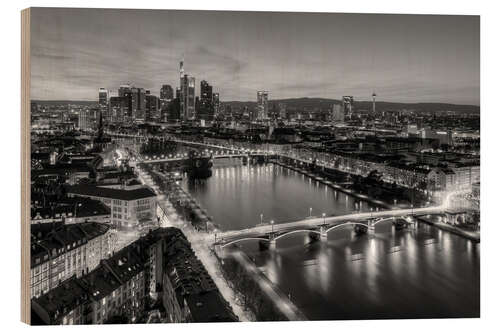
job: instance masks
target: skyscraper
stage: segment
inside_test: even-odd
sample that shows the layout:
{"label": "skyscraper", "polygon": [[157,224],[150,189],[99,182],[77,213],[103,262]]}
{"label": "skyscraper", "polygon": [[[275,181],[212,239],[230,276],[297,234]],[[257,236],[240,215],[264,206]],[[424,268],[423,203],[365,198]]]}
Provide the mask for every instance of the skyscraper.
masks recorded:
{"label": "skyscraper", "polygon": [[263,120],[268,118],[268,96],[269,92],[267,91],[258,91],[257,94],[257,117],[259,120]]}
{"label": "skyscraper", "polygon": [[127,120],[131,119],[132,115],[132,91],[130,85],[126,84],[128,85],[122,85],[119,87],[118,94],[121,104],[121,112],[122,120]]}
{"label": "skyscraper", "polygon": [[195,78],[186,74],[185,74],[181,81],[180,93],[181,117],[184,120],[192,120],[196,117],[195,110]]}
{"label": "skyscraper", "polygon": [[146,90],[143,88],[136,88],[137,90],[137,107],[134,119],[144,121],[146,118],[146,101],[147,99],[146,94]]}
{"label": "skyscraper", "polygon": [[375,92],[373,92],[372,97],[372,112],[375,113],[376,109],[376,98],[377,94],[376,96]]}
{"label": "skyscraper", "polygon": [[197,118],[207,120],[213,120],[214,112],[212,86],[208,84],[208,82],[203,79],[200,83],[200,95],[199,108]]}
{"label": "skyscraper", "polygon": [[159,113],[159,100],[157,96],[153,95],[151,95],[150,90],[146,90],[145,97],[146,95],[145,120],[148,121],[154,121],[158,120],[160,116]]}
{"label": "skyscraper", "polygon": [[212,99],[214,110],[214,114],[215,116],[219,114],[220,110],[220,106],[219,93],[213,93]]}
{"label": "skyscraper", "polygon": [[99,88],[98,97],[98,101],[99,107],[106,119],[109,118],[108,111],[109,101],[108,90],[105,88]]}
{"label": "skyscraper", "polygon": [[354,102],[353,96],[343,96],[342,101],[343,99],[343,106],[344,116],[350,118],[352,114]]}
{"label": "skyscraper", "polygon": [[195,119],[195,78],[184,73],[184,59],[182,59],[179,66],[180,80],[180,94],[181,120],[191,120]]}
{"label": "skyscraper", "polygon": [[169,101],[173,99],[174,98],[174,94],[173,89],[170,85],[166,84],[164,86],[163,84],[160,90],[160,99],[163,100]]}

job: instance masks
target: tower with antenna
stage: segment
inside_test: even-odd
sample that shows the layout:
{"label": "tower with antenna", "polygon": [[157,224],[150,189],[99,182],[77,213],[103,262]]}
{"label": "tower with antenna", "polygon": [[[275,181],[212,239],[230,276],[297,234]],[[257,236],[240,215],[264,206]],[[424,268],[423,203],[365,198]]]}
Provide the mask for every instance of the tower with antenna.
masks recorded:
{"label": "tower with antenna", "polygon": [[375,113],[376,109],[376,96],[377,96],[375,92],[373,92],[372,95],[372,113]]}

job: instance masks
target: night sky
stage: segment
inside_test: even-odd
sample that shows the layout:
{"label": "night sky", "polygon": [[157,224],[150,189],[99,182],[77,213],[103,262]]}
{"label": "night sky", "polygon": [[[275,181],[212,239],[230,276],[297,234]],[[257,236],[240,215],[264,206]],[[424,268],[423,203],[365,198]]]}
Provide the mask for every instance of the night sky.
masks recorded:
{"label": "night sky", "polygon": [[479,105],[480,89],[479,16],[450,16],[284,13],[137,10],[67,9],[35,8],[32,12],[31,37],[32,99],[96,100],[99,86],[116,91],[120,84],[128,83],[150,90],[157,95],[162,84],[179,85],[179,62],[184,54],[185,72],[196,77],[196,94],[199,95],[199,82],[205,78],[219,92],[222,101],[237,100],[256,100],[256,90],[269,90],[271,99],[302,97],[319,97],[340,99],[342,95],[353,95],[356,100],[369,100],[374,90],[380,100],[398,102],[441,102]]}

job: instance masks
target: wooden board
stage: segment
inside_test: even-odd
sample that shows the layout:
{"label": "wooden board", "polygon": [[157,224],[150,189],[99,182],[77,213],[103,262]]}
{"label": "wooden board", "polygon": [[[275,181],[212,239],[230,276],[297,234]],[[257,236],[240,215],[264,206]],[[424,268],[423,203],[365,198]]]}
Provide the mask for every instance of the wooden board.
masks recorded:
{"label": "wooden board", "polygon": [[21,11],[21,113],[21,210],[21,321],[28,324],[31,322],[30,312],[30,223],[29,219],[30,209],[30,145],[30,78],[31,71],[30,62],[30,8]]}

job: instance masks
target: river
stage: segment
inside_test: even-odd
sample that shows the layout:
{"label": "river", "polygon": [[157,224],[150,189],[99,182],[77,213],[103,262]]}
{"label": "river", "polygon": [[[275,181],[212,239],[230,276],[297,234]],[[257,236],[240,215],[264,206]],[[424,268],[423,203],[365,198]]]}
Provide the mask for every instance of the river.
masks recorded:
{"label": "river", "polygon": [[[479,317],[480,245],[460,237],[421,223],[416,230],[396,230],[389,222],[377,225],[375,235],[356,235],[350,227],[330,234],[327,242],[312,242],[307,235],[300,234],[279,240],[275,251],[261,251],[256,243],[245,243],[242,248],[271,281],[287,294],[303,313],[312,320],[405,318]],[[304,218],[310,215],[342,215],[357,210],[367,211],[371,208],[369,204],[332,189],[294,171],[271,164],[256,166],[231,165],[214,167],[213,176],[207,180],[194,182],[183,181],[183,185],[223,230],[236,230],[256,225],[262,221],[267,222],[272,219],[277,223]]]}

